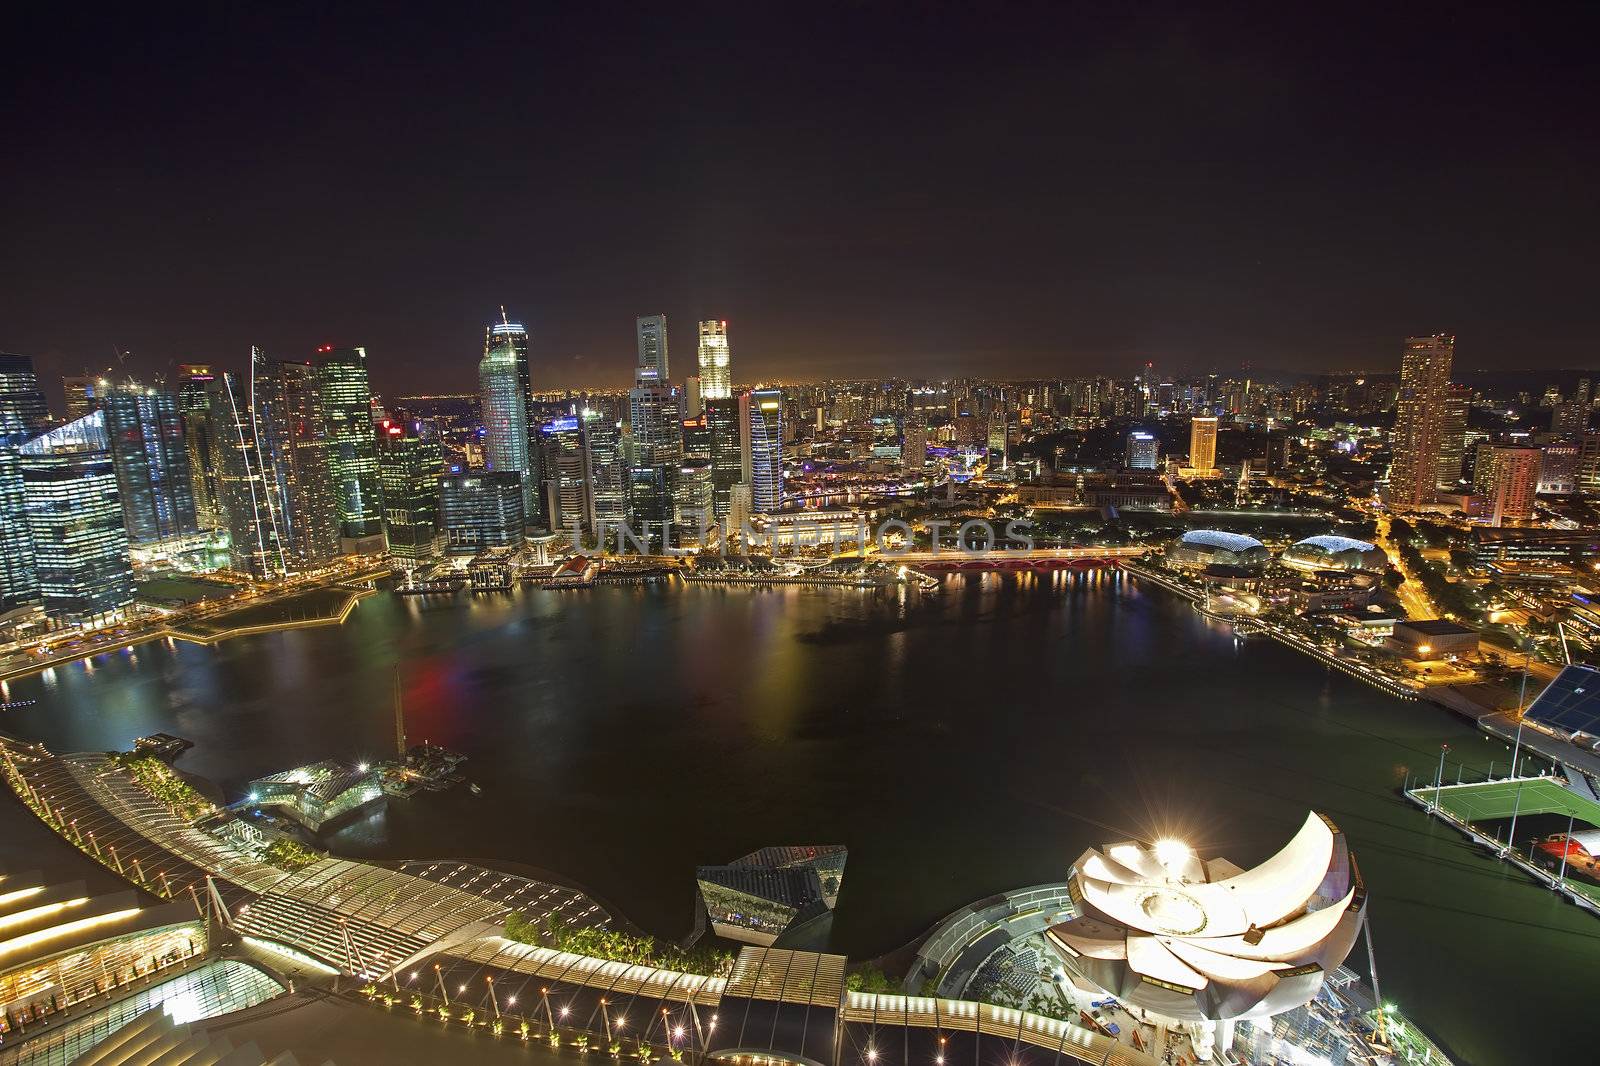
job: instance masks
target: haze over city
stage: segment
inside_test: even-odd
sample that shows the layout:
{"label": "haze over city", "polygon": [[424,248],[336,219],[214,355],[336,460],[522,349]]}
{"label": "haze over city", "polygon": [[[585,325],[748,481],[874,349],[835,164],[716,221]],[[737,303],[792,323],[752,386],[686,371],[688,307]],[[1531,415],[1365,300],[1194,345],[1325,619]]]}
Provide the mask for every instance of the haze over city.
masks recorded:
{"label": "haze over city", "polygon": [[1390,365],[1399,337],[1447,329],[1460,335],[1463,368],[1581,366],[1596,330],[1588,280],[1600,226],[1589,182],[1600,151],[1588,128],[1595,87],[1592,10],[1407,9],[1347,17],[1286,11],[1026,5],[998,9],[794,8],[510,8],[463,19],[400,6],[270,7],[170,11],[33,9],[16,20],[6,167],[0,190],[12,208],[0,281],[0,348],[33,353],[45,378],[109,366],[120,348],[140,375],[194,360],[241,368],[252,344],[295,358],[324,343],[366,346],[384,393],[466,388],[482,323],[503,303],[532,330],[541,387],[626,386],[633,315],[730,319],[747,380],[897,375],[1128,373],[1145,360],[1187,371],[1313,371]]}

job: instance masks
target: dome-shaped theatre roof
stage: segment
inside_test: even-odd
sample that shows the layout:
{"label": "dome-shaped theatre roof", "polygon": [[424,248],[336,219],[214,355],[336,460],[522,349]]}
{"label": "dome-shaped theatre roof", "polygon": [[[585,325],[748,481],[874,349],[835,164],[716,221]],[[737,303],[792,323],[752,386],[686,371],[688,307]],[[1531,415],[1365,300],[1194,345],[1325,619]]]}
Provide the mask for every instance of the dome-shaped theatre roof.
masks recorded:
{"label": "dome-shaped theatre roof", "polygon": [[1206,547],[1241,553],[1256,548],[1264,548],[1263,544],[1254,538],[1245,535],[1215,530],[1192,530],[1183,535],[1180,542],[1187,546]]}

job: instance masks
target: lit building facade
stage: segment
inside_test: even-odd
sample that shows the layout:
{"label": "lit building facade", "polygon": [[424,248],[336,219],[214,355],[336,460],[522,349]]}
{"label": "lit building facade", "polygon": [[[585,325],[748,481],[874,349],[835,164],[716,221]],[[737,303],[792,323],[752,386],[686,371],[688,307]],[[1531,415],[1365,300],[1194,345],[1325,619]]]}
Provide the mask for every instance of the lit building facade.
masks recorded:
{"label": "lit building facade", "polygon": [[668,337],[666,315],[639,316],[636,320],[637,353],[635,385],[641,387],[663,386],[670,384]]}
{"label": "lit building facade", "polygon": [[119,617],[133,602],[133,585],[129,544],[103,411],[53,429],[17,449],[25,508],[41,600],[50,618],[69,623],[104,623]]}
{"label": "lit building facade", "polygon": [[1160,441],[1154,434],[1143,430],[1134,430],[1129,433],[1126,440],[1124,466],[1128,469],[1154,470],[1158,467],[1160,448]]}
{"label": "lit building facade", "polygon": [[594,528],[594,521],[590,458],[584,424],[580,416],[569,415],[546,422],[540,428],[541,464],[546,476],[545,489],[546,494],[545,507],[553,530],[577,531],[579,535]]}
{"label": "lit building facade", "polygon": [[345,550],[363,553],[381,552],[383,548],[382,500],[379,479],[371,394],[364,347],[337,349],[326,347],[319,349],[314,362],[316,380],[327,425],[327,448]]}
{"label": "lit building facade", "polygon": [[1198,475],[1209,475],[1216,468],[1216,458],[1218,427],[1218,419],[1214,416],[1196,416],[1191,419],[1191,433],[1189,459],[1189,468]]}
{"label": "lit building facade", "polygon": [[542,517],[542,476],[535,447],[529,333],[521,323],[511,321],[502,314],[502,321],[487,326],[484,353],[479,365],[479,375],[485,454],[488,470],[496,472],[515,472],[523,483],[523,510],[530,520],[537,521]]}
{"label": "lit building facade", "polygon": [[1440,492],[1456,493],[1461,491],[1461,482],[1466,454],[1466,439],[1472,390],[1468,385],[1452,384],[1447,387],[1440,419],[1440,440],[1436,487]]}
{"label": "lit building facade", "polygon": [[0,437],[42,429],[49,422],[49,412],[30,357],[0,352]]}
{"label": "lit building facade", "polygon": [[681,420],[676,396],[666,387],[635,388],[629,392],[629,426],[627,463],[629,490],[629,523],[637,537],[648,539],[653,551],[667,545],[663,528],[674,520],[673,481],[682,459]]}
{"label": "lit building facade", "polygon": [[1434,502],[1439,474],[1447,400],[1455,339],[1452,335],[1438,335],[1408,338],[1402,360],[1392,444],[1394,456],[1389,475],[1388,499],[1392,505],[1403,507],[1422,506]]}
{"label": "lit building facade", "polygon": [[588,446],[594,517],[597,534],[603,536],[627,519],[628,486],[627,473],[622,460],[620,427],[615,418],[605,412],[585,407],[581,412]]}
{"label": "lit building facade", "polygon": [[147,546],[193,535],[199,531],[194,500],[194,480],[177,397],[172,393],[123,387],[107,393],[101,403],[130,545]]}
{"label": "lit building facade", "polygon": [[779,510],[783,502],[782,446],[783,442],[782,395],[779,389],[758,389],[740,395],[740,418],[743,481],[750,487],[751,513],[764,514]]}
{"label": "lit building facade", "polygon": [[699,323],[698,365],[702,400],[727,399],[732,397],[731,376],[731,355],[726,320],[706,320]]}
{"label": "lit building facade", "polygon": [[403,563],[415,564],[438,556],[441,548],[439,479],[444,472],[443,448],[436,427],[425,419],[405,422],[385,422],[379,426],[379,465],[383,491],[385,532],[390,556]]}
{"label": "lit building facade", "polygon": [[743,476],[742,440],[739,400],[731,398],[706,401],[704,411],[707,428],[707,440],[713,495],[713,512],[718,523],[727,522],[730,512],[730,494],[733,486],[741,483]]}
{"label": "lit building facade", "polygon": [[184,440],[189,456],[196,521],[202,529],[221,529],[225,523],[217,493],[213,453],[215,445],[208,396],[208,385],[216,379],[211,367],[203,364],[179,364],[177,368],[177,402],[183,425]]}
{"label": "lit building facade", "polygon": [[1499,526],[1508,521],[1528,521],[1534,517],[1542,456],[1539,448],[1485,443],[1479,445],[1474,473],[1475,490],[1485,498],[1492,525]]}
{"label": "lit building facade", "polygon": [[464,474],[447,474],[439,479],[440,520],[445,536],[446,550],[452,554],[474,554],[493,548],[520,547],[524,540],[523,481],[518,471],[487,471]]}
{"label": "lit building facade", "polygon": [[342,536],[340,495],[334,476],[329,424],[323,405],[323,394],[311,362],[271,360],[259,348],[253,349],[250,412],[255,465],[260,475],[284,564],[290,572],[326,565],[340,553]]}
{"label": "lit building facade", "polygon": [[209,420],[211,429],[217,498],[229,542],[230,568],[259,580],[273,580],[287,574],[289,567],[280,543],[277,508],[262,469],[256,435],[257,420],[251,407],[249,392],[231,374],[223,373],[208,384]]}

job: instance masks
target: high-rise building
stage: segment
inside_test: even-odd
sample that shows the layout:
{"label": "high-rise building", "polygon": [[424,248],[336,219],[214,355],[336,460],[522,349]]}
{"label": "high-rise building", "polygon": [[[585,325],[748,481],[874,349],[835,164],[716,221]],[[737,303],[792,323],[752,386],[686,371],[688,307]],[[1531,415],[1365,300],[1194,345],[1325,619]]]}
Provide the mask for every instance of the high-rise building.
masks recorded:
{"label": "high-rise building", "polygon": [[637,341],[637,355],[635,385],[642,387],[668,386],[670,381],[667,322],[664,314],[636,317]]}
{"label": "high-rise building", "polygon": [[287,574],[290,565],[280,542],[277,504],[262,469],[256,434],[258,421],[251,407],[249,391],[230,374],[224,372],[207,385],[217,498],[229,540],[230,568],[259,580],[273,580]]}
{"label": "high-rise building", "polygon": [[109,391],[102,399],[102,412],[130,544],[142,547],[168,542],[199,532],[193,496],[193,477],[176,394],[129,387]]}
{"label": "high-rise building", "polygon": [[636,387],[629,392],[628,452],[629,524],[641,541],[647,538],[653,550],[669,546],[663,527],[674,520],[673,481],[682,459],[681,419],[676,396],[671,389],[663,387]]}
{"label": "high-rise building", "polygon": [[45,612],[53,619],[69,623],[105,623],[116,619],[133,601],[132,567],[115,472],[103,412],[97,411],[23,443],[17,451],[27,524],[33,549],[34,567]]}
{"label": "high-rise building", "polygon": [[544,423],[540,428],[541,464],[546,476],[545,489],[546,496],[545,507],[553,530],[576,531],[579,538],[594,527],[591,463],[582,419],[576,415],[567,415]]}
{"label": "high-rise building", "polygon": [[188,451],[197,524],[203,529],[220,529],[225,524],[217,489],[214,454],[215,442],[208,395],[208,386],[216,378],[210,366],[199,364],[179,364],[177,368],[178,385],[177,402],[182,421],[185,444]]}
{"label": "high-rise building", "polygon": [[1528,521],[1534,517],[1541,456],[1539,448],[1512,445],[1480,444],[1474,478],[1486,500],[1493,526],[1501,526],[1507,521]]}
{"label": "high-rise building", "polygon": [[367,554],[381,553],[384,549],[381,492],[378,469],[373,404],[363,347],[335,349],[327,345],[319,348],[313,362],[323,415],[327,423],[328,459],[340,516],[342,547],[345,551]]}
{"label": "high-rise building", "polygon": [[437,427],[429,420],[418,419],[406,421],[387,421],[379,426],[379,467],[383,490],[385,531],[390,555],[402,564],[413,565],[438,556],[441,548],[440,519],[440,478],[444,472],[444,456]]}
{"label": "high-rise building", "polygon": [[1003,407],[998,406],[991,411],[987,436],[987,464],[990,472],[1005,471],[1009,466],[1007,413]]}
{"label": "high-rise building", "polygon": [[40,389],[31,357],[0,352],[0,437],[18,433],[29,433],[43,428],[50,421],[45,399]]}
{"label": "high-rise building", "polygon": [[927,426],[919,420],[908,415],[903,425],[901,452],[901,464],[904,471],[908,473],[921,472],[927,457]]}
{"label": "high-rise building", "polygon": [[701,379],[697,376],[691,376],[685,379],[684,390],[684,417],[688,419],[697,418],[704,414],[705,405],[701,390]]}
{"label": "high-rise building", "polygon": [[615,418],[603,411],[584,407],[579,415],[584,421],[584,431],[588,445],[596,538],[604,543],[610,540],[610,531],[626,521],[628,505],[628,476],[623,460],[619,424]]}
{"label": "high-rise building", "polygon": [[253,348],[250,388],[253,458],[262,478],[283,561],[289,572],[299,572],[328,564],[341,553],[342,541],[341,492],[335,478],[331,432],[316,368],[310,362],[268,359],[259,348]]}
{"label": "high-rise building", "polygon": [[674,492],[675,521],[681,525],[697,528],[714,520],[714,491],[710,456],[711,452],[709,427],[704,415],[683,420],[681,428],[683,447],[682,461],[675,477]]}
{"label": "high-rise building", "polygon": [[743,482],[750,486],[751,513],[766,514],[778,511],[783,503],[782,430],[782,395],[779,389],[758,389],[740,395],[740,418]]}
{"label": "high-rise building", "polygon": [[1585,432],[1580,436],[1577,475],[1577,491],[1586,496],[1600,496],[1600,432]]}
{"label": "high-rise building", "polygon": [[439,480],[439,512],[447,550],[452,554],[465,555],[476,554],[490,548],[522,546],[524,540],[523,481],[520,471],[506,470],[443,475]]}
{"label": "high-rise building", "polygon": [[732,397],[730,354],[726,320],[706,320],[699,323],[698,365],[702,400],[727,399]]}
{"label": "high-rise building", "polygon": [[730,490],[743,480],[743,451],[739,400],[729,398],[706,400],[705,410],[710,469],[713,493],[713,511],[717,522],[722,523],[730,519]]}
{"label": "high-rise building", "polygon": [[523,513],[538,524],[544,524],[542,478],[534,437],[537,422],[533,411],[529,333],[521,323],[511,321],[502,313],[502,322],[490,324],[486,330],[484,353],[479,365],[479,376],[486,465],[490,471],[517,473],[523,481]]}
{"label": "high-rise building", "polygon": [[1559,436],[1575,439],[1586,430],[1592,405],[1591,380],[1581,379],[1572,395],[1557,405],[1553,413],[1552,424],[1552,432]]}
{"label": "high-rise building", "polygon": [[110,387],[110,382],[103,375],[63,375],[63,387],[67,422],[75,421],[98,409],[106,392]]}
{"label": "high-rise building", "polygon": [[1465,456],[1468,419],[1472,391],[1469,385],[1451,384],[1446,390],[1440,417],[1439,458],[1435,485],[1439,491],[1453,493],[1460,491]]}
{"label": "high-rise building", "polygon": [[1160,442],[1157,436],[1145,430],[1134,430],[1127,434],[1124,465],[1127,469],[1156,470],[1159,463]]}
{"label": "high-rise building", "polygon": [[1199,475],[1208,475],[1215,469],[1218,431],[1218,419],[1214,416],[1196,416],[1191,419],[1191,435],[1189,461],[1189,468]]}
{"label": "high-rise building", "polygon": [[1417,507],[1434,502],[1438,478],[1444,417],[1455,339],[1452,335],[1438,335],[1408,338],[1402,360],[1395,422],[1392,439],[1393,460],[1389,475],[1388,502],[1397,507]]}
{"label": "high-rise building", "polygon": [[1580,453],[1579,444],[1563,442],[1545,444],[1541,449],[1541,459],[1539,467],[1537,494],[1542,495],[1569,495],[1576,492]]}
{"label": "high-rise building", "polygon": [[26,503],[18,449],[27,440],[27,434],[17,433],[0,436],[0,621],[6,621],[13,613],[38,605],[40,596],[31,537],[27,521]]}

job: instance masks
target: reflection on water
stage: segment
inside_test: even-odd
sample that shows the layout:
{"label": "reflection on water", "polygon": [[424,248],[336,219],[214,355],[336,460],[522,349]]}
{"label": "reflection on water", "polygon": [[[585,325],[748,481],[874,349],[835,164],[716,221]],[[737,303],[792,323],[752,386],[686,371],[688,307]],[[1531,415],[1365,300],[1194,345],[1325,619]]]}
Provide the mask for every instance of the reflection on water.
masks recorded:
{"label": "reflection on water", "polygon": [[[1536,1029],[1547,1054],[1589,1046],[1580,1028],[1600,951],[1600,924],[1477,854],[1395,798],[1406,772],[1431,772],[1442,741],[1474,767],[1505,760],[1505,749],[1430,706],[1398,702],[1266,641],[1243,642],[1166,594],[1110,574],[954,578],[941,594],[778,587],[626,587],[453,598],[369,597],[344,626],[247,637],[210,647],[160,642],[10,684],[12,699],[40,701],[5,713],[0,728],[65,749],[111,749],[160,729],[197,741],[180,764],[237,792],[250,777],[325,757],[368,759],[393,745],[392,676],[400,664],[410,737],[464,750],[481,793],[425,794],[343,829],[332,843],[352,855],[494,858],[566,873],[651,931],[675,936],[689,927],[693,870],[770,844],[845,843],[852,856],[833,931],[835,947],[863,956],[895,947],[956,906],[1005,888],[1058,879],[1082,847],[1122,837],[1176,834],[1249,866],[1281,844],[1313,805],[1346,828],[1371,890],[1385,991],[1472,1061],[1517,1061],[1518,1025]],[[1540,994],[1520,1000],[1515,1016],[1478,1006],[1525,977],[1537,958]]]}

